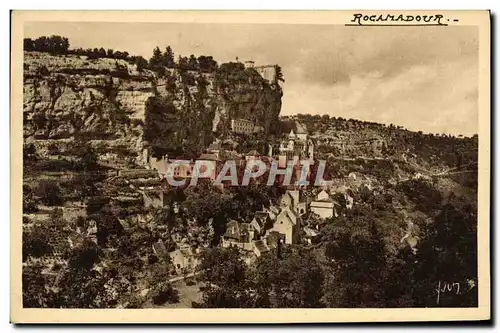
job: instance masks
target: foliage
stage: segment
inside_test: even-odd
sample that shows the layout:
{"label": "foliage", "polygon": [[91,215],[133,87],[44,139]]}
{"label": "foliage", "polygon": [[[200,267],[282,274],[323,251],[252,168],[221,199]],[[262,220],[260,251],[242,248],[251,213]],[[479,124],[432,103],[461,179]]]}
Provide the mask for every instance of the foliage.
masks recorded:
{"label": "foliage", "polygon": [[91,215],[90,218],[94,219],[97,223],[97,239],[99,246],[103,247],[107,246],[109,242],[111,237],[116,237],[120,236],[123,232],[123,228],[121,224],[120,224],[116,215],[112,210],[110,206],[107,205],[102,208],[95,214]]}
{"label": "foliage", "polygon": [[40,202],[48,206],[59,206],[63,204],[64,200],[62,196],[62,191],[58,183],[51,181],[47,180],[43,180],[39,182],[36,192],[37,196],[40,198]]}
{"label": "foliage", "polygon": [[22,277],[22,285],[23,307],[26,308],[47,308],[54,307],[56,297],[56,293],[52,289],[47,286],[47,282],[42,273],[43,267],[41,266],[36,265],[23,268]]}
{"label": "foliage", "polygon": [[241,258],[237,248],[232,247],[227,249],[217,248],[211,248],[203,252],[199,268],[202,272],[201,279],[206,285],[203,289],[203,299],[201,303],[196,305],[196,307],[214,308],[215,307],[229,308],[248,307],[251,297],[247,287],[246,274],[246,268]]}
{"label": "foliage", "polygon": [[261,302],[266,301],[270,307],[277,308],[310,308],[323,307],[321,297],[323,293],[321,287],[323,283],[324,274],[316,259],[309,251],[297,247],[295,248],[284,248],[279,254],[275,250],[259,258],[257,265],[253,274],[253,282],[257,297]]}
{"label": "foliage", "polygon": [[71,154],[76,156],[75,168],[76,170],[87,171],[96,170],[98,166],[98,156],[96,151],[89,145],[84,142],[77,142],[72,148]]}
{"label": "foliage", "polygon": [[398,189],[407,195],[409,199],[416,203],[416,208],[423,212],[428,213],[441,206],[442,196],[440,192],[434,188],[434,186],[427,181],[418,179],[412,179],[407,181],[399,183]]}
{"label": "foliage", "polygon": [[330,267],[333,271],[326,291],[325,300],[329,307],[379,307],[383,301],[384,273],[386,269],[386,257],[385,246],[379,226],[375,222],[370,211],[356,208],[350,217],[337,219],[334,224],[327,225],[323,232],[323,241],[325,245],[325,255],[331,262]]}
{"label": "foliage", "polygon": [[178,291],[172,287],[172,285],[168,283],[163,283],[157,288],[158,290],[156,293],[153,297],[153,303],[156,305],[162,305],[166,303],[177,303],[179,302],[179,298]]}
{"label": "foliage", "polygon": [[77,269],[91,270],[95,264],[99,261],[100,251],[98,247],[92,242],[86,241],[83,245],[72,250],[68,261],[68,265],[70,269],[78,270]]}
{"label": "foliage", "polygon": [[67,54],[69,47],[69,42],[68,38],[63,37],[56,35],[49,36],[51,37],[43,36],[35,39],[27,38],[24,39],[24,47],[23,45],[25,51],[31,51],[48,52],[55,55],[60,54]]}
{"label": "foliage", "polygon": [[35,212],[38,210],[37,205],[37,201],[34,195],[33,191],[31,187],[27,185],[23,185],[23,213],[27,214]]}
{"label": "foliage", "polygon": [[23,146],[23,165],[26,166],[35,162],[38,160],[36,146],[32,143],[28,144],[24,143]]}
{"label": "foliage", "polygon": [[137,69],[137,71],[142,72],[148,67],[148,63],[146,59],[141,56],[137,56],[135,60],[135,64]]}
{"label": "foliage", "polygon": [[24,261],[29,257],[39,258],[43,256],[52,252],[52,248],[47,242],[47,234],[44,229],[40,226],[35,226],[31,232],[23,232],[23,241],[22,246],[23,250],[22,255]]}
{"label": "foliage", "polygon": [[[452,195],[444,205],[436,217],[434,222],[426,231],[422,240],[419,244],[417,253],[415,257],[416,265],[414,273],[415,287],[413,295],[417,306],[437,306],[448,307],[477,306],[478,299],[477,290],[477,206],[466,203],[461,199]],[[441,295],[438,302],[435,290],[440,282],[442,288],[445,283],[451,284],[460,283],[460,291]]]}

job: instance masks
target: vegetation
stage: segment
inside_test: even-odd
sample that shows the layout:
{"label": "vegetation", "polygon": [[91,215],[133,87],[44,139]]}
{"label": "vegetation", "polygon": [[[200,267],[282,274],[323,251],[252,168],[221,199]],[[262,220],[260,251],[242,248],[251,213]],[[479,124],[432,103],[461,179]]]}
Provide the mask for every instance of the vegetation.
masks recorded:
{"label": "vegetation", "polygon": [[[243,263],[240,252],[235,248],[209,250],[203,253],[201,265],[204,297],[201,303],[193,304],[197,307],[304,307],[362,308],[395,307],[477,306],[477,282],[476,221],[475,209],[456,197],[452,197],[440,207],[431,224],[421,224],[423,235],[414,252],[410,247],[398,244],[399,240],[391,240],[399,214],[386,206],[362,204],[344,216],[328,222],[321,230],[321,242],[316,247],[286,246],[280,251],[274,250],[260,257],[255,265],[248,266]],[[435,291],[439,283],[443,284],[449,281],[457,281],[463,289],[459,296],[448,294],[438,299]]]}
{"label": "vegetation", "polygon": [[[55,210],[40,224],[31,216],[23,218],[23,260],[35,259],[23,272],[23,302],[25,307],[82,308],[115,307],[138,308],[152,304],[159,306],[179,302],[181,295],[168,280],[179,273],[168,253],[179,248],[180,243],[192,249],[201,247],[199,273],[188,281],[201,285],[202,300],[192,306],[205,308],[220,307],[266,308],[375,307],[432,307],[477,306],[477,169],[477,137],[465,138],[411,132],[399,127],[326,116],[297,115],[298,119],[317,137],[316,155],[328,160],[325,179],[341,180],[346,187],[332,196],[338,206],[336,217],[324,221],[313,214],[304,215],[302,222],[318,231],[317,242],[309,245],[303,238],[299,244],[279,246],[248,264],[249,258],[235,248],[217,248],[230,220],[250,221],[255,213],[281,197],[284,188],[263,186],[254,181],[247,187],[217,188],[201,179],[196,187],[172,188],[156,179],[127,179],[104,167],[98,158],[107,148],[92,146],[83,133],[77,133],[67,150],[51,144],[47,154],[32,143],[23,145],[23,167],[37,183],[23,186],[23,212],[46,214],[49,209]],[[217,135],[238,142],[237,151],[265,150],[269,135],[289,132],[287,125],[278,121],[282,93],[278,83],[284,81],[280,67],[276,67],[276,82],[265,81],[255,69],[245,68],[239,61],[219,65],[211,56],[177,56],[169,45],[164,51],[157,46],[149,60],[123,52],[103,49],[70,50],[68,39],[55,36],[25,41],[25,51],[86,55],[90,58],[122,59],[135,64],[138,71],[153,71],[156,91],[147,101],[143,136],[153,148],[153,156],[196,158]],[[239,136],[228,133],[230,118],[248,119],[264,125],[264,134]],[[162,208],[144,208],[143,197],[134,187],[136,183],[155,187],[163,192]],[[57,235],[61,236],[64,264],[36,265],[37,259],[46,259],[56,250],[50,241]],[[460,283],[460,295],[443,294],[436,298],[436,288],[447,283]],[[41,113],[32,115],[35,130],[49,128],[53,119]],[[428,175],[440,173],[432,168],[471,171],[471,177],[451,175],[441,178]],[[217,107],[224,107],[227,112],[214,133],[211,126]],[[129,75],[127,67],[116,61],[115,69],[106,73],[121,78]],[[109,120],[114,123],[128,122],[118,107]],[[129,147],[119,147],[112,151],[122,158],[129,158]],[[374,137],[382,141],[375,155],[372,144],[365,143]],[[78,201],[78,214],[71,218],[70,200]],[[104,90],[112,102],[117,91]],[[72,175],[67,179],[58,179],[59,172]],[[347,209],[348,196],[356,203]],[[64,205],[66,221],[61,211],[54,208]],[[89,114],[103,111],[97,106]],[[146,296],[137,291],[150,289]],[[82,119],[70,119],[77,125]],[[48,172],[56,174],[38,178]],[[315,193],[304,190],[309,197]]]}
{"label": "vegetation", "polygon": [[107,58],[124,60],[137,66],[137,70],[141,72],[145,69],[149,69],[163,76],[166,68],[176,68],[182,71],[199,71],[203,73],[212,73],[217,69],[218,65],[216,61],[210,56],[199,56],[191,55],[188,57],[179,56],[177,63],[174,57],[174,53],[171,46],[167,46],[163,54],[158,46],[153,51],[152,57],[148,60],[141,56],[133,56],[125,51],[119,51],[111,49],[97,48],[92,48],[82,49],[84,48],[69,49],[70,44],[68,38],[56,35],[51,36],[42,36],[36,39],[28,38],[24,38],[24,51],[30,51],[45,52],[54,55],[64,55],[69,54],[88,57],[88,59],[92,59]]}
{"label": "vegetation", "polygon": [[70,45],[68,38],[63,37],[54,35],[49,37],[43,36],[35,39],[27,38],[24,39],[24,47],[23,45],[25,51],[33,51],[46,52],[50,53],[54,55],[67,54]]}

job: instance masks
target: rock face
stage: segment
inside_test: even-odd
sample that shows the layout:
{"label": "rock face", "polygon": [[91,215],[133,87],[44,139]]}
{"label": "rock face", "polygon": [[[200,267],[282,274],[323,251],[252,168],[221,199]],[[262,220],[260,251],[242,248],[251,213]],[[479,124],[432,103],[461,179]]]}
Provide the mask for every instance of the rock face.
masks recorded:
{"label": "rock face", "polygon": [[[135,66],[121,60],[103,58],[90,60],[85,57],[71,55],[57,56],[36,52],[24,52],[24,87],[23,102],[24,136],[26,141],[35,143],[42,151],[50,144],[57,144],[60,151],[76,138],[86,138],[93,144],[105,148],[107,154],[117,149],[124,149],[135,158],[135,164],[141,164],[142,149],[147,146],[165,148],[165,141],[179,144],[189,141],[199,149],[209,144],[213,137],[229,136],[231,119],[243,119],[250,120],[263,127],[266,135],[274,131],[273,124],[277,124],[281,105],[281,89],[267,72],[265,79],[256,70],[237,67],[223,67],[214,73],[167,69],[165,76],[160,78],[148,69],[138,73]],[[148,113],[160,112],[162,117]],[[159,106],[155,110],[152,105]]]}

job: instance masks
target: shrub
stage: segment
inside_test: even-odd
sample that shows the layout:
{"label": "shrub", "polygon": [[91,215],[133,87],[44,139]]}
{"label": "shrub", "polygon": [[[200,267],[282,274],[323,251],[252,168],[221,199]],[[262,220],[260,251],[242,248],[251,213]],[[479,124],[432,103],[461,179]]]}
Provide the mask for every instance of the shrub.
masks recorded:
{"label": "shrub", "polygon": [[37,190],[37,194],[40,198],[40,201],[44,204],[48,206],[61,206],[64,202],[59,184],[51,181],[44,180],[39,183]]}
{"label": "shrub", "polygon": [[153,303],[156,305],[161,305],[166,303],[170,303],[170,304],[179,302],[179,298],[178,291],[175,289],[169,284],[163,284],[159,289],[159,290],[155,296],[153,296]]}

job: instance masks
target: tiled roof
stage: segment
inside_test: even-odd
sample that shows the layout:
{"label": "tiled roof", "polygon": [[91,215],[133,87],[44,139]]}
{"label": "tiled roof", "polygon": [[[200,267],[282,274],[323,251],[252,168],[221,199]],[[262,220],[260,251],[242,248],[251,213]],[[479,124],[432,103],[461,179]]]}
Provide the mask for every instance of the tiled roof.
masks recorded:
{"label": "tiled roof", "polygon": [[198,159],[201,160],[209,160],[213,161],[218,160],[217,156],[214,154],[206,153],[204,153],[200,155]]}
{"label": "tiled roof", "polygon": [[166,248],[163,242],[161,240],[153,244],[153,248],[154,252],[158,255],[165,255],[167,252]]}
{"label": "tiled roof", "polygon": [[297,121],[295,121],[295,133],[298,134],[307,134],[307,130],[304,124],[301,123]]}
{"label": "tiled roof", "polygon": [[263,226],[266,222],[267,219],[269,215],[267,212],[263,211],[257,211],[254,216],[257,222],[258,222],[260,226]]}
{"label": "tiled roof", "polygon": [[314,237],[318,235],[319,234],[318,231],[313,229],[309,227],[304,227],[304,231],[308,237]]}
{"label": "tiled roof", "polygon": [[254,247],[259,250],[260,253],[268,252],[269,251],[269,247],[261,240],[258,240],[253,242]]}
{"label": "tiled roof", "polygon": [[297,217],[295,213],[289,209],[287,208],[286,208],[282,210],[278,216],[278,218],[281,214],[281,216],[285,216],[290,222],[291,224],[296,225],[297,223]]}
{"label": "tiled roof", "polygon": [[220,150],[221,148],[221,143],[219,142],[214,142],[210,144],[207,150]]}
{"label": "tiled roof", "polygon": [[251,225],[248,223],[241,223],[237,221],[233,220],[227,224],[226,234],[225,232],[224,237],[229,238],[240,240],[244,235],[248,234],[248,231],[252,229]]}

